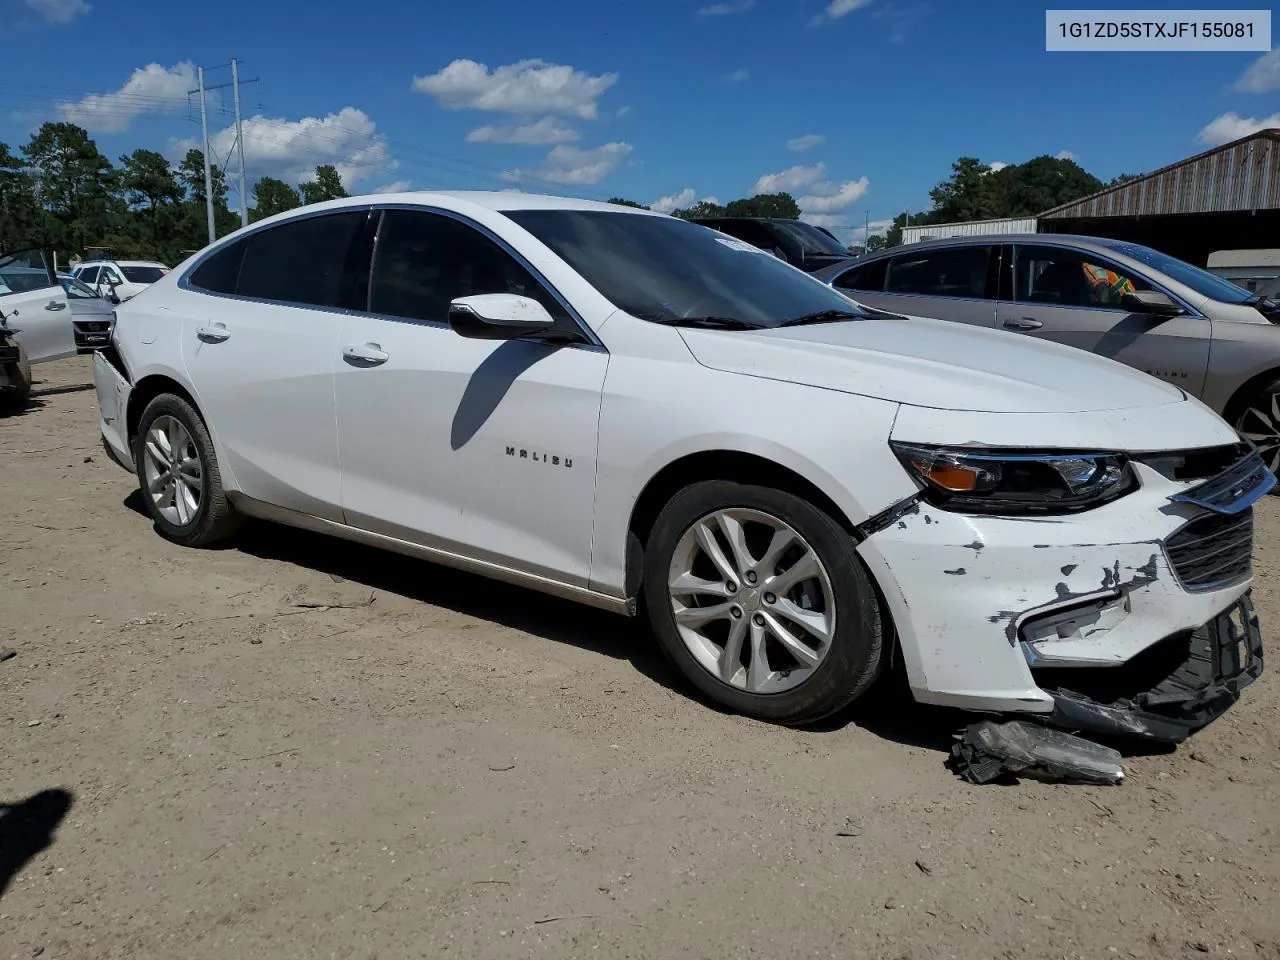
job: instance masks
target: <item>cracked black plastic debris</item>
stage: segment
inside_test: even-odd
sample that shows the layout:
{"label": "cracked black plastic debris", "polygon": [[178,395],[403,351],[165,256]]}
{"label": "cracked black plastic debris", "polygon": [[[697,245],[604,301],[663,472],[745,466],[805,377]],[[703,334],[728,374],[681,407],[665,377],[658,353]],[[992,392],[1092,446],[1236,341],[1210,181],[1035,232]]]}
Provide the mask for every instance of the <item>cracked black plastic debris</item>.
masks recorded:
{"label": "cracked black plastic debris", "polygon": [[1013,720],[1002,723],[986,720],[972,725],[966,729],[952,749],[947,765],[964,780],[977,784],[1012,781],[1019,777],[1047,782],[1100,785],[1120,785],[1125,777],[1118,751],[1074,735],[1022,720]]}
{"label": "cracked black plastic debris", "polygon": [[[1072,689],[1094,678],[1096,685],[1121,676],[1124,668],[1085,671],[1047,670],[1045,676],[1058,675],[1061,686],[1052,686],[1041,679],[1040,686],[1054,698],[1054,711],[1043,720],[1051,726],[1067,730],[1178,744],[1222,715],[1238,701],[1242,691],[1263,672],[1263,653],[1259,623],[1251,601],[1251,592],[1246,592],[1235,604],[1186,637],[1171,637],[1166,643],[1185,643],[1187,649],[1173,669],[1161,668],[1151,680],[1143,682],[1145,689],[1124,695],[1102,687],[1096,690]],[[1148,648],[1154,659],[1162,654],[1157,647]]]}

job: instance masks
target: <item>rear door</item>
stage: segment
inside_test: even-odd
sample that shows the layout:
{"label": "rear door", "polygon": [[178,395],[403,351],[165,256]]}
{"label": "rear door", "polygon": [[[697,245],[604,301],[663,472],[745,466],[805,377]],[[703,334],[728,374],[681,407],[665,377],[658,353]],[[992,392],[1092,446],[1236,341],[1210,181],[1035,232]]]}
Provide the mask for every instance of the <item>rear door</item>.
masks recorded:
{"label": "rear door", "polygon": [[1208,366],[1212,324],[1206,317],[1190,314],[1168,318],[1131,312],[1119,305],[1125,292],[1152,290],[1155,286],[1140,274],[1096,254],[1063,246],[1030,243],[1007,246],[997,316],[1000,327],[1052,340],[1122,362],[1182,388],[1196,396],[1202,393]]}
{"label": "rear door", "polygon": [[[349,260],[358,261],[368,219],[367,208],[294,218],[226,245],[196,267],[183,282],[193,289],[184,305],[183,358],[200,404],[240,491],[256,500],[326,519],[341,520],[340,482],[334,400],[334,375],[344,311],[363,302],[363,277],[352,272]],[[135,310],[145,310],[143,297]]]}
{"label": "rear door", "polygon": [[995,281],[999,259],[999,246],[990,244],[966,244],[915,250],[908,246],[895,255],[852,267],[832,282],[836,288],[866,305],[893,312],[993,327],[996,314]]}
{"label": "rear door", "polygon": [[67,298],[54,270],[51,256],[39,249],[29,249],[0,256],[0,313],[33,364],[76,354],[74,330]]}

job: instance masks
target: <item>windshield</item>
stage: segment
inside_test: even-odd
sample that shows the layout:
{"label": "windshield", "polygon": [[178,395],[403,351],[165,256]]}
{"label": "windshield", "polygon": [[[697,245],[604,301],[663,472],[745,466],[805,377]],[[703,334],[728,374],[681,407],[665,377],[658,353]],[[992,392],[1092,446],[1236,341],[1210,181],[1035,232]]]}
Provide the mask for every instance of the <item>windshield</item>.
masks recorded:
{"label": "windshield", "polygon": [[847,250],[828,234],[815,226],[798,221],[773,221],[772,226],[795,239],[800,245],[805,254],[831,255],[846,258],[850,256]]}
{"label": "windshield", "polygon": [[143,283],[150,284],[158,281],[168,272],[166,268],[147,266],[122,266],[121,269],[127,281],[134,283]]}
{"label": "windshield", "polygon": [[1160,271],[1198,293],[1215,301],[1239,304],[1255,299],[1253,294],[1232,282],[1186,262],[1142,245],[1122,242],[1115,242],[1107,245],[1113,250]]}
{"label": "windshield", "polygon": [[641,319],[668,322],[704,317],[732,320],[751,327],[776,327],[798,318],[829,311],[863,317],[868,315],[858,305],[816,280],[751,245],[704,227],[674,218],[625,213],[561,210],[517,210],[504,213],[558,254],[615,306]]}

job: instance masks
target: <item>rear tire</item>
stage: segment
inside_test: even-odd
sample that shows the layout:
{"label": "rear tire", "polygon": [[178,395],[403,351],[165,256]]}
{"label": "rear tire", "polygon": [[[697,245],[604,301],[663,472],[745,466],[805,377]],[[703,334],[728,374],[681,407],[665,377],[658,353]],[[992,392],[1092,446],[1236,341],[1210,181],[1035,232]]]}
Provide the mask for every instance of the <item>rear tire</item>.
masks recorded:
{"label": "rear tire", "polygon": [[781,490],[724,481],[706,481],[690,485],[675,495],[661,512],[647,541],[642,592],[649,621],[664,653],[704,697],[729,710],[763,720],[790,725],[810,724],[847,706],[875,682],[882,664],[884,622],[877,594],[847,532],[827,514],[801,498]]}
{"label": "rear tire", "polygon": [[11,413],[22,410],[27,404],[31,395],[32,382],[31,364],[22,345],[16,343],[19,357],[17,364],[18,385],[0,393],[0,412]]}
{"label": "rear tire", "polygon": [[167,539],[180,545],[194,547],[206,546],[229,538],[239,530],[242,521],[227,499],[211,439],[201,417],[187,401],[174,394],[161,394],[150,401],[141,416],[134,445],[134,464],[148,511],[158,532]]}

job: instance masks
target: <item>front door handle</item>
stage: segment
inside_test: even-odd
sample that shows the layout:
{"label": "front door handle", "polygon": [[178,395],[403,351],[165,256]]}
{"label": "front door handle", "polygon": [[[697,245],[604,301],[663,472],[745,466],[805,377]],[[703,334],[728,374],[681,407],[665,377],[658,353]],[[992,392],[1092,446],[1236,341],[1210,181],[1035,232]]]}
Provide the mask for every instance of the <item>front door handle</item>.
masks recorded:
{"label": "front door handle", "polygon": [[1003,327],[1014,330],[1032,330],[1041,328],[1043,326],[1042,321],[1028,317],[1006,319],[1003,323]]}
{"label": "front door handle", "polygon": [[45,309],[49,311],[58,311],[66,309],[67,303],[55,300],[50,302],[46,305]]}
{"label": "front door handle", "polygon": [[343,352],[344,360],[353,365],[363,367],[376,366],[386,362],[389,358],[389,353],[382,350],[379,344],[369,342],[359,346],[351,345],[344,347]]}
{"label": "front door handle", "polygon": [[200,327],[197,331],[197,336],[202,342],[209,343],[220,343],[229,339],[231,335],[229,331],[223,323],[212,323]]}

